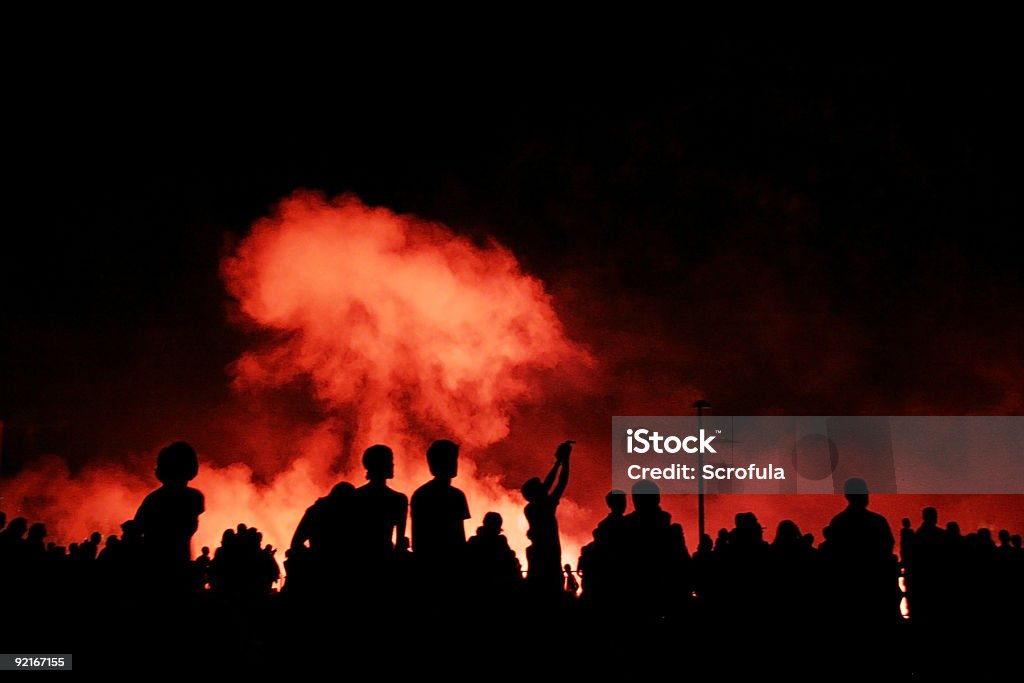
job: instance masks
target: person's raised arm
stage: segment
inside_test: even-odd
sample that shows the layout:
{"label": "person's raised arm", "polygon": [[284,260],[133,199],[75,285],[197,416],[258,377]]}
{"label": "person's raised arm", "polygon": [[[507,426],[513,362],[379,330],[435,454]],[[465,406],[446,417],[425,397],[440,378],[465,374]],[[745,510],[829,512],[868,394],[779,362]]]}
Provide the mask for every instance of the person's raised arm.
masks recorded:
{"label": "person's raised arm", "polygon": [[561,443],[556,451],[556,468],[559,463],[562,467],[559,474],[557,483],[551,494],[554,502],[557,504],[567,485],[569,477],[569,465],[572,448],[574,441],[570,441],[572,440]]}
{"label": "person's raised arm", "polygon": [[555,479],[558,470],[561,465],[561,461],[557,461],[543,481],[543,489],[546,495],[550,491]]}

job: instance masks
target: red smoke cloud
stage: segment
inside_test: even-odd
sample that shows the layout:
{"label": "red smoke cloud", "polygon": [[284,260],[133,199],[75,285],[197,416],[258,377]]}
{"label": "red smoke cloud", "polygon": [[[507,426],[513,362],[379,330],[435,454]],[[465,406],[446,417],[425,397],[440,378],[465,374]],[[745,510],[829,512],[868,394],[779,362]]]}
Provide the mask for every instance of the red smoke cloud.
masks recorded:
{"label": "red smoke cloud", "polygon": [[[328,200],[316,193],[296,192],[265,217],[222,263],[223,278],[238,307],[239,319],[259,341],[229,368],[237,401],[210,422],[228,437],[222,447],[246,458],[200,451],[205,464],[193,485],[205,493],[208,507],[192,545],[217,547],[221,531],[242,522],[258,527],[273,546],[286,547],[303,511],[342,477],[358,485],[364,480],[358,456],[372,443],[387,443],[396,450],[396,489],[410,493],[430,477],[425,460],[425,447],[435,438],[451,438],[463,446],[457,485],[466,491],[473,517],[466,525],[470,534],[488,510],[501,512],[510,541],[523,559],[526,527],[520,494],[503,486],[497,475],[479,472],[476,461],[484,448],[506,438],[517,406],[539,399],[541,375],[564,382],[591,363],[586,352],[567,338],[542,282],[524,273],[510,250],[494,242],[479,245],[441,225],[363,205],[354,195]],[[37,461],[5,489],[8,510],[49,521],[52,535],[65,539],[83,538],[94,527],[109,532],[133,515],[144,494],[154,487],[151,452],[89,469],[73,478],[61,460]],[[574,562],[582,541],[567,533],[564,538],[565,560]],[[579,508],[566,499],[562,516],[579,517]],[[519,457],[537,463],[537,453],[522,454],[512,447]],[[183,435],[179,436],[203,444],[203,435]],[[554,462],[542,457],[541,469]]]}
{"label": "red smoke cloud", "polygon": [[242,312],[258,326],[277,332],[274,341],[243,356],[235,366],[237,387],[279,387],[299,377],[310,377],[316,397],[333,410],[355,410],[354,442],[368,445],[382,439],[403,439],[424,427],[430,433],[455,435],[467,447],[485,446],[508,436],[510,409],[533,393],[529,372],[581,357],[581,352],[568,341],[540,281],[524,274],[510,251],[495,243],[479,246],[441,226],[362,205],[354,196],[344,196],[329,202],[313,193],[298,193],[282,202],[274,216],[261,220],[223,268],[229,291],[238,299]]}
{"label": "red smoke cloud", "polygon": [[[320,493],[331,484],[338,466],[357,484],[362,478],[357,456],[372,443],[388,443],[397,453],[396,488],[410,492],[429,477],[423,453],[431,440],[445,436],[463,445],[463,471],[456,483],[467,491],[475,523],[489,510],[502,512],[513,544],[521,550],[526,544],[520,496],[501,487],[496,478],[479,475],[473,459],[476,450],[506,438],[514,407],[538,396],[537,372],[559,367],[569,368],[590,362],[585,352],[567,339],[542,283],[523,273],[511,252],[494,241],[480,246],[440,225],[366,206],[351,195],[329,201],[317,194],[300,192],[281,202],[274,214],[256,223],[249,235],[223,264],[224,278],[244,317],[258,329],[269,331],[270,340],[243,355],[233,367],[235,387],[244,392],[269,392],[296,384],[308,386],[324,411],[319,447],[299,449],[288,472],[299,468]],[[294,509],[280,512],[297,522]],[[281,486],[280,474],[270,488]]]}

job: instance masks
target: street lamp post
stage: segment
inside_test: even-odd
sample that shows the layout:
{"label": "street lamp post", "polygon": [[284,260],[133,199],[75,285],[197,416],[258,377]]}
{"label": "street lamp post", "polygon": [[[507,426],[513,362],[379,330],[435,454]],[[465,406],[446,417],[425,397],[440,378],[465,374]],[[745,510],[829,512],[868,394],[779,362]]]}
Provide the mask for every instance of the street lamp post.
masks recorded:
{"label": "street lamp post", "polygon": [[[705,495],[703,473],[704,458],[703,449],[698,449],[697,460],[698,504],[698,545],[704,537],[705,531]],[[710,408],[711,404],[703,398],[693,403],[693,408],[697,410],[698,424],[698,430],[703,429],[703,412],[705,408]]]}

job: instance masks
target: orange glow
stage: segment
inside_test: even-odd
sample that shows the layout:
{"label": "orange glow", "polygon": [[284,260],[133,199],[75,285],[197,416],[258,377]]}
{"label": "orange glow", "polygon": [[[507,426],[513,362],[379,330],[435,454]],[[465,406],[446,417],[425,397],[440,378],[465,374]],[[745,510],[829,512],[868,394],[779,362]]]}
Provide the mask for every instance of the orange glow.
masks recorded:
{"label": "orange glow", "polygon": [[[470,536],[487,511],[501,512],[509,539],[525,566],[526,526],[520,493],[504,487],[496,476],[479,474],[476,460],[484,448],[506,438],[514,409],[538,395],[535,373],[589,360],[585,352],[568,340],[541,282],[523,273],[511,251],[494,242],[479,245],[441,225],[367,206],[351,195],[330,200],[313,193],[297,192],[252,227],[252,231],[222,263],[222,274],[244,320],[259,335],[260,343],[243,354],[230,368],[235,395],[249,402],[245,416],[226,408],[224,420],[237,422],[237,453],[274,450],[281,465],[267,481],[254,482],[255,463],[230,454],[199,452],[203,466],[193,485],[205,494],[207,507],[192,545],[217,547],[222,530],[242,522],[262,530],[266,542],[285,549],[303,510],[341,478],[360,486],[364,479],[358,456],[372,443],[389,443],[397,454],[394,488],[409,494],[429,478],[424,453],[432,438],[451,438],[463,446],[457,485],[466,492],[473,518],[465,525]],[[64,541],[80,539],[93,529],[115,534],[118,523],[133,516],[144,495],[157,485],[152,476],[154,452],[123,458],[122,464],[95,466],[72,478],[60,460],[37,462],[7,486],[5,508],[12,517],[21,508],[49,524],[52,535]],[[277,412],[262,398],[297,386],[312,397],[320,413],[316,421],[297,428],[294,416]],[[563,557],[575,565],[582,539],[563,535]],[[564,500],[560,517],[579,516],[581,511],[571,500]],[[168,434],[167,442],[176,437],[201,442],[202,435]],[[531,461],[537,461],[536,444],[529,444]]]}

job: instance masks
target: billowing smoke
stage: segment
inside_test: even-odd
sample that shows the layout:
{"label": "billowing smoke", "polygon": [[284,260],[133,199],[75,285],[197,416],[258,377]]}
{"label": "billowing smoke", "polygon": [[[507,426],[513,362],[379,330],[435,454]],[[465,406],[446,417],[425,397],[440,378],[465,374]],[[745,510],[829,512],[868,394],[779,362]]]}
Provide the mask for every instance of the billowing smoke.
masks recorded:
{"label": "billowing smoke", "polygon": [[242,312],[258,326],[277,332],[275,340],[245,355],[236,363],[236,383],[242,387],[284,385],[298,378],[310,378],[316,396],[333,409],[355,411],[354,443],[367,445],[382,438],[403,439],[424,428],[430,433],[455,435],[468,447],[486,446],[507,436],[511,408],[531,395],[530,371],[550,367],[580,354],[563,336],[562,328],[540,281],[523,274],[512,253],[495,243],[479,247],[442,226],[364,206],[352,195],[329,202],[312,193],[299,193],[281,203],[274,216],[260,221],[223,268],[229,291],[239,300]]}
{"label": "billowing smoke", "polygon": [[326,414],[318,429],[338,437],[327,449],[300,449],[288,472],[299,469],[323,491],[339,469],[357,484],[362,478],[357,455],[374,442],[392,445],[398,457],[395,487],[408,492],[429,478],[423,452],[433,438],[451,438],[463,445],[462,473],[456,483],[467,491],[475,521],[492,509],[502,513],[514,545],[525,547],[521,498],[501,486],[496,478],[479,475],[473,459],[482,448],[506,438],[514,407],[537,396],[537,373],[560,366],[568,368],[587,362],[586,354],[568,340],[541,282],[523,273],[512,253],[494,241],[480,246],[440,225],[366,206],[352,195],[328,200],[317,194],[300,192],[283,201],[273,215],[260,221],[222,266],[226,283],[247,321],[270,334],[266,342],[243,355],[233,367],[235,387],[244,392],[274,391],[298,384],[309,388]]}
{"label": "billowing smoke", "polygon": [[[285,547],[304,509],[342,477],[360,486],[364,478],[358,456],[372,443],[387,443],[397,452],[395,488],[409,494],[429,478],[424,449],[434,438],[450,438],[463,445],[459,476],[454,483],[466,492],[473,518],[466,526],[470,534],[488,510],[501,512],[510,541],[523,559],[526,527],[520,494],[500,481],[501,467],[479,472],[477,460],[488,456],[485,448],[506,438],[518,407],[540,399],[540,382],[568,382],[591,362],[585,351],[567,338],[542,282],[524,273],[512,253],[496,242],[478,244],[440,225],[366,206],[352,195],[329,200],[315,193],[298,192],[281,202],[272,215],[258,222],[222,264],[222,275],[235,304],[234,319],[248,329],[254,344],[229,369],[236,398],[209,421],[225,434],[214,453],[204,447],[203,434],[167,434],[196,442],[205,465],[193,485],[205,493],[208,506],[193,545],[216,547],[221,531],[242,522],[258,527],[275,547]],[[119,463],[90,467],[73,478],[59,459],[35,462],[5,489],[5,507],[48,521],[55,536],[66,540],[84,537],[92,528],[113,532],[153,487],[153,452],[121,458]],[[557,439],[537,454],[508,443],[498,457],[527,459],[539,468],[548,467]],[[565,560],[575,562],[581,540],[564,533]],[[579,518],[579,508],[567,499],[562,508],[563,518]]]}

